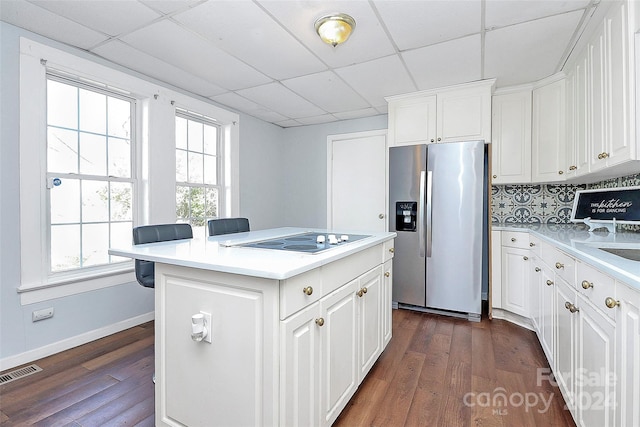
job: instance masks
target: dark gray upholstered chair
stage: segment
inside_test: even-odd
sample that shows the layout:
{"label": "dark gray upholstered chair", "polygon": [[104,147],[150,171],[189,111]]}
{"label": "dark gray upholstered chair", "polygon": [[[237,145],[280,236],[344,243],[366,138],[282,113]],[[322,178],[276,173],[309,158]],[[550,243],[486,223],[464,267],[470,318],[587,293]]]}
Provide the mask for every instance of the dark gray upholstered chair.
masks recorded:
{"label": "dark gray upholstered chair", "polygon": [[208,220],[208,228],[209,236],[228,234],[244,232],[250,231],[249,222],[248,218],[219,218],[221,219]]}
{"label": "dark gray upholstered chair", "polygon": [[[133,245],[193,238],[192,228],[190,224],[161,224],[157,225],[151,225],[135,227],[133,230]],[[154,269],[154,262],[135,259],[135,267],[136,279],[143,287],[155,288]]]}

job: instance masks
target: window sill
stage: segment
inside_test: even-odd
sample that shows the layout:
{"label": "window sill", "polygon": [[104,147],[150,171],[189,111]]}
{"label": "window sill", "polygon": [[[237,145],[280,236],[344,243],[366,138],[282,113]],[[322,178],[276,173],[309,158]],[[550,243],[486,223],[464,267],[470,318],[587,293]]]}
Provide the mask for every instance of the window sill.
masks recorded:
{"label": "window sill", "polygon": [[50,282],[42,285],[30,286],[22,285],[16,289],[20,295],[21,305],[25,305],[78,294],[97,290],[108,287],[120,285],[136,281],[135,275],[133,267],[128,266],[114,271],[110,271],[88,277],[70,277]]}

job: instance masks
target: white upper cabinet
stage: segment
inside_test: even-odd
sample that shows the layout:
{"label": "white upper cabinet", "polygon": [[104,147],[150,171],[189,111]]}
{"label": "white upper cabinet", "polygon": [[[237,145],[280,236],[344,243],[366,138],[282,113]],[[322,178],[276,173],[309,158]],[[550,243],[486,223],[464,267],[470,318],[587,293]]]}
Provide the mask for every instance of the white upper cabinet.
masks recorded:
{"label": "white upper cabinet", "polygon": [[532,109],[532,92],[531,87],[514,92],[493,95],[492,107],[492,184],[501,184],[531,183],[531,131]]}
{"label": "white upper cabinet", "polygon": [[533,119],[532,142],[532,182],[536,183],[564,181],[564,171],[566,167],[565,157],[566,153],[565,114],[565,79],[561,78],[533,89]]}
{"label": "white upper cabinet", "polygon": [[634,35],[629,30],[629,7],[635,7],[634,2],[623,3],[612,7],[589,40],[584,49],[577,53],[571,65],[567,67],[568,127],[568,143],[573,145],[566,152],[572,157],[567,159],[570,166],[574,167],[569,176],[582,176],[590,174],[600,176],[622,174],[634,171],[634,165],[629,161],[637,159],[637,144],[635,136],[634,105],[634,64],[631,60],[634,56],[633,47]]}
{"label": "white upper cabinet", "polygon": [[386,98],[389,104],[389,146],[458,141],[484,140],[488,143],[491,139],[491,96],[495,80],[486,80],[478,83],[472,83]]}

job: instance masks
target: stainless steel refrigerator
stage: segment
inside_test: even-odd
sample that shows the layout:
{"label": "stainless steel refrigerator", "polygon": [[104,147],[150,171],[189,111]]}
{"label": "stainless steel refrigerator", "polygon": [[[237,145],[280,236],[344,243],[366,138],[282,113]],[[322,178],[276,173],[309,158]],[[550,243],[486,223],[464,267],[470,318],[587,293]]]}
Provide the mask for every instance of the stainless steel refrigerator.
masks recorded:
{"label": "stainless steel refrigerator", "polygon": [[483,141],[470,141],[393,147],[389,148],[389,230],[397,232],[393,262],[393,300],[399,307],[438,312],[479,320],[482,307],[482,292],[488,269],[485,256],[488,238],[487,226],[488,196],[486,149]]}

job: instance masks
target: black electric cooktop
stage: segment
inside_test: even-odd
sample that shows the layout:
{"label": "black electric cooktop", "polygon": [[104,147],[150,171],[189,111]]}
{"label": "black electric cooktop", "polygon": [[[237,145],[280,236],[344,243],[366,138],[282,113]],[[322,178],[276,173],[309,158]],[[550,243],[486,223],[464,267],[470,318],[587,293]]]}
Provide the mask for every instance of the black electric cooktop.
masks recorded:
{"label": "black electric cooktop", "polygon": [[[312,253],[317,253],[337,247],[343,246],[355,241],[369,237],[369,235],[365,235],[330,233],[307,232],[299,234],[236,245],[236,247],[244,247],[266,249]],[[337,241],[334,243],[330,243],[329,235],[334,235]],[[318,236],[322,236],[324,242],[318,243]],[[345,236],[347,237],[345,240],[341,239]]]}

